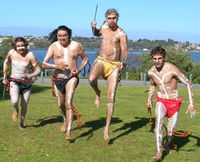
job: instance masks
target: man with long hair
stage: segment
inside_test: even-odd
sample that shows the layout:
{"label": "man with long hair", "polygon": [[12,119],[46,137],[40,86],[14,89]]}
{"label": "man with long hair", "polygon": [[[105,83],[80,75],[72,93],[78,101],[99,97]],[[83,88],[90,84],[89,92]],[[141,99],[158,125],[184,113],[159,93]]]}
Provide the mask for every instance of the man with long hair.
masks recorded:
{"label": "man with long hair", "polygon": [[[88,58],[85,54],[83,47],[78,43],[72,40],[71,39],[72,30],[65,26],[60,26],[52,32],[50,33],[49,38],[51,42],[51,44],[48,50],[43,62],[42,67],[48,69],[55,69],[54,72],[52,82],[53,80],[54,86],[55,94],[57,98],[59,108],[64,120],[64,124],[62,126],[60,130],[63,132],[66,132],[66,139],[68,140],[72,140],[71,132],[73,117],[73,97],[75,92],[75,88],[76,88],[79,82],[78,74],[79,76],[79,74],[86,64],[88,60]],[[82,60],[80,67],[77,67],[79,56]],[[53,59],[54,63],[49,63],[50,59]]]}

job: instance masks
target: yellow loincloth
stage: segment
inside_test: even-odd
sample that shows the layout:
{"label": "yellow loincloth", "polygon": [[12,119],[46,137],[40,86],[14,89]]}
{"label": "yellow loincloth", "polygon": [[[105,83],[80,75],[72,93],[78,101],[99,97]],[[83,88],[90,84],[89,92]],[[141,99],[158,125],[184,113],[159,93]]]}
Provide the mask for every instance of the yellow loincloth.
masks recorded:
{"label": "yellow loincloth", "polygon": [[103,57],[99,56],[95,59],[94,63],[99,60],[101,60],[104,66],[104,72],[103,77],[106,78],[114,71],[116,67],[117,67],[121,68],[122,66],[122,65],[120,61],[113,61],[105,60]]}

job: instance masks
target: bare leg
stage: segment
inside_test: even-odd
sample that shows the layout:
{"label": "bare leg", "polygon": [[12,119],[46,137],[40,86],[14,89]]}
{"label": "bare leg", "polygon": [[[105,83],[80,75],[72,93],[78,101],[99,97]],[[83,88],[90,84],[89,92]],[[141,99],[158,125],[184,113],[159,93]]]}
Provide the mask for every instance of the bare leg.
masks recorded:
{"label": "bare leg", "polygon": [[14,108],[14,111],[12,115],[12,120],[16,122],[17,122],[19,110],[18,106],[19,96],[19,88],[17,84],[13,82],[10,82],[10,92],[11,102]]}
{"label": "bare leg", "polygon": [[21,112],[20,125],[20,129],[24,129],[24,124],[25,116],[27,112],[27,107],[30,96],[30,94],[31,90],[29,90],[27,91],[22,94],[21,101]]}
{"label": "bare leg", "polygon": [[99,60],[97,61],[92,65],[90,73],[89,80],[91,86],[94,90],[96,94],[95,101],[94,103],[97,108],[100,106],[100,89],[99,89],[97,80],[99,76],[103,74],[103,70],[104,70],[102,62]]}
{"label": "bare leg", "polygon": [[75,78],[70,79],[66,86],[66,93],[65,98],[66,104],[65,102],[66,106],[66,117],[67,115],[66,125],[67,129],[66,134],[66,139],[68,140],[72,140],[71,131],[73,119],[73,109],[72,111],[73,103],[73,98],[75,90],[78,80],[78,79],[74,77]]}
{"label": "bare leg", "polygon": [[169,144],[170,144],[173,138],[173,132],[175,129],[178,118],[178,112],[177,112],[170,118],[168,118],[168,128],[167,126],[168,134],[168,143],[166,147],[167,147],[167,150],[165,150],[169,153],[171,153],[169,148]]}
{"label": "bare leg", "polygon": [[64,123],[63,124],[60,129],[60,131],[64,133],[65,131],[66,133],[66,112],[65,101],[65,97],[63,93],[59,91],[55,85],[54,86],[55,94],[57,98],[58,107],[61,114],[63,118]]}
{"label": "bare leg", "polygon": [[108,92],[107,90],[108,96],[107,112],[106,125],[104,131],[104,140],[110,140],[109,133],[109,128],[111,121],[113,110],[114,112],[115,98],[116,92],[118,80],[119,69],[117,68],[116,68],[111,75],[107,78],[108,84]]}
{"label": "bare leg", "polygon": [[152,156],[152,160],[156,161],[160,161],[162,158],[162,151],[163,151],[162,149],[163,145],[162,147],[163,139],[163,130],[162,132],[163,126],[163,121],[166,114],[166,110],[163,104],[159,102],[157,102],[156,105],[156,122],[155,131],[156,141],[157,153],[153,158]]}

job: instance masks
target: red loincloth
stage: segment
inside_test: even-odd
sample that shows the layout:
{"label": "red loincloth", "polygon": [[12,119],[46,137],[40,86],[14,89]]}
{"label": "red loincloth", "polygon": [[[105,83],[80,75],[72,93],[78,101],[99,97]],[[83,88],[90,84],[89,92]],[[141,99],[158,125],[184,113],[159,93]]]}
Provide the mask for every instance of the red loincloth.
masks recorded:
{"label": "red loincloth", "polygon": [[182,97],[178,97],[178,100],[172,99],[161,98],[157,96],[156,95],[157,102],[159,102],[163,103],[167,111],[166,117],[167,116],[169,118],[173,116],[179,109],[182,102]]}

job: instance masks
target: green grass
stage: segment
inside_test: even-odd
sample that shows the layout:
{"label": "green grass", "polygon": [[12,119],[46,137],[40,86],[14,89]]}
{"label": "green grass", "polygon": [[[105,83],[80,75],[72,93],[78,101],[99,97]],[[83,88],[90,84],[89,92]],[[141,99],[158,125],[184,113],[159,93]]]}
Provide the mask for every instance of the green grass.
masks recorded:
{"label": "green grass", "polygon": [[[56,98],[51,96],[51,89],[50,85],[34,85],[32,91],[25,122],[26,130],[20,131],[18,124],[12,121],[11,117],[13,110],[11,106],[8,93],[5,100],[0,100],[0,161],[21,161],[42,161],[80,162],[84,161],[91,162],[109,161],[114,162],[118,161],[127,162],[134,161],[138,162],[142,161],[151,161],[151,157],[155,154],[156,150],[153,129],[149,124],[149,116],[146,112],[145,103],[146,105],[147,93],[144,92],[148,87],[125,86],[119,86],[117,92],[115,109],[110,128],[110,133],[111,141],[107,142],[103,140],[103,129],[105,125],[107,93],[106,92],[106,86],[101,86],[102,94],[101,101],[101,105],[99,109],[95,108],[93,104],[94,98],[94,93],[89,85],[80,85],[76,90],[74,100],[74,104],[81,115],[81,120],[83,124],[82,130],[77,129],[77,121],[74,119],[72,135],[75,139],[73,142],[68,142],[65,138],[65,134],[60,132],[59,129],[62,123],[62,119],[59,113],[56,102]],[[173,150],[171,155],[166,155],[163,161],[190,161],[195,162],[200,161],[200,124],[199,113],[193,120],[185,112],[188,103],[187,92],[187,88],[179,89],[180,94],[184,99],[180,112],[179,119],[176,130],[189,130],[193,132],[190,136],[183,138],[175,138],[175,142],[179,145],[179,151]],[[194,91],[197,110],[199,106],[198,100],[200,97],[200,89],[195,89]],[[153,118],[155,117],[153,108]]]}

